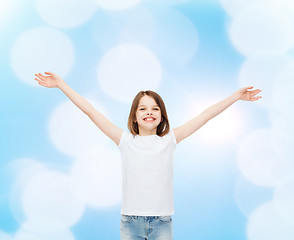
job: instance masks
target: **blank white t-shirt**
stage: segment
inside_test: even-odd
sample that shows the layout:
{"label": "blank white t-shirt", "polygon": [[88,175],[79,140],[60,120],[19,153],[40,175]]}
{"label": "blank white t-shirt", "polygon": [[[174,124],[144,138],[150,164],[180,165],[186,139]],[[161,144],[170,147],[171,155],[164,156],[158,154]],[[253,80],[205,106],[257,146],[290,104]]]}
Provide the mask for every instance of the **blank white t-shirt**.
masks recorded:
{"label": "blank white t-shirt", "polygon": [[122,197],[121,214],[127,215],[146,216],[165,216],[174,214],[173,187],[174,165],[174,152],[177,142],[173,130],[170,130],[169,133],[162,137],[155,135],[142,136],[133,134],[124,130],[120,140],[119,147],[121,155],[122,179]]}

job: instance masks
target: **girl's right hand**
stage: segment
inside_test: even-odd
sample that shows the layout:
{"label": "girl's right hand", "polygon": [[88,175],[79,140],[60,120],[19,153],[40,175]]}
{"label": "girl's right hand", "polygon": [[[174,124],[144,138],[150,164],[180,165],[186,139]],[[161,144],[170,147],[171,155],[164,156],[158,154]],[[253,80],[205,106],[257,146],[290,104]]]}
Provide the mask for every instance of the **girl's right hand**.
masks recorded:
{"label": "girl's right hand", "polygon": [[55,73],[51,72],[43,72],[46,74],[51,76],[45,76],[40,73],[34,75],[38,78],[35,78],[36,82],[37,80],[39,84],[45,87],[52,88],[59,87],[61,82],[63,81],[63,79]]}

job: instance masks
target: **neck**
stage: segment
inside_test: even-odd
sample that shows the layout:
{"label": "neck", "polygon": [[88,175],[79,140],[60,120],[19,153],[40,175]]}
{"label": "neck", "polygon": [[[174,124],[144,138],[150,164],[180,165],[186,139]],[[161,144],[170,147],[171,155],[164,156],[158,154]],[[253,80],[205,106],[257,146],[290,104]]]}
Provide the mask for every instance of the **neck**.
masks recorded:
{"label": "neck", "polygon": [[139,135],[142,136],[156,135],[156,130],[158,129],[154,128],[156,129],[148,130],[139,129]]}

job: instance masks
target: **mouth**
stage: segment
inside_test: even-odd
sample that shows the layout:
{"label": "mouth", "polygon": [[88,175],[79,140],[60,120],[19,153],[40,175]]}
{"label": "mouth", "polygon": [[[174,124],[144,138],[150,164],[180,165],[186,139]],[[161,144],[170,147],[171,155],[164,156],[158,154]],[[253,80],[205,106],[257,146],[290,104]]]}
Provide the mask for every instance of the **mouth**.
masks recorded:
{"label": "mouth", "polygon": [[151,117],[147,117],[143,119],[144,121],[149,122],[155,121],[155,118]]}

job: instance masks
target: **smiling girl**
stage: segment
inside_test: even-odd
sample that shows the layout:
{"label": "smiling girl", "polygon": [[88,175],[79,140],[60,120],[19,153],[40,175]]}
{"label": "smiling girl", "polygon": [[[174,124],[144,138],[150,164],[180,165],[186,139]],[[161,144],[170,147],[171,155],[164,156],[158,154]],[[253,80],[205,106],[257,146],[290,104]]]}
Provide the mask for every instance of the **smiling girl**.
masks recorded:
{"label": "smiling girl", "polygon": [[96,124],[99,129],[117,145],[121,153],[122,181],[122,193],[121,218],[120,231],[122,240],[173,240],[172,216],[174,213],[173,190],[174,156],[174,151],[177,144],[192,134],[217,115],[239,100],[250,101],[256,101],[262,97],[256,95],[262,91],[258,89],[254,90],[252,86],[241,88],[225,99],[209,107],[200,114],[182,125],[174,129],[170,129],[168,118],[164,102],[160,96],[154,91],[140,91],[133,100],[128,120],[128,126],[129,132],[119,128],[110,121],[92,106],[88,101],[76,92],[61,78],[56,73],[50,72],[45,72],[46,76],[39,73],[35,75],[35,79],[41,85],[48,88],[58,88],[80,109]]}

